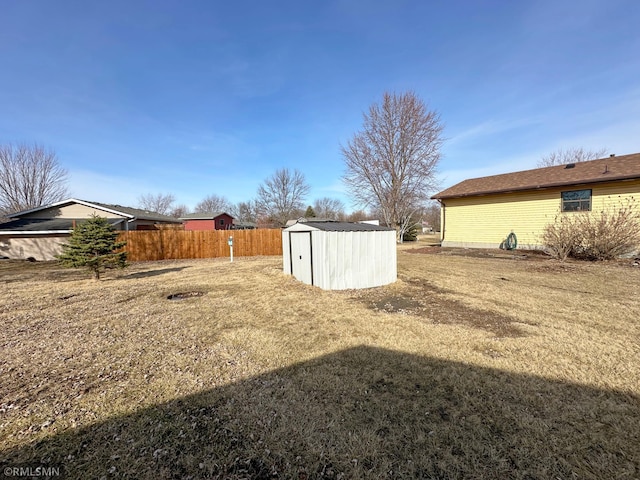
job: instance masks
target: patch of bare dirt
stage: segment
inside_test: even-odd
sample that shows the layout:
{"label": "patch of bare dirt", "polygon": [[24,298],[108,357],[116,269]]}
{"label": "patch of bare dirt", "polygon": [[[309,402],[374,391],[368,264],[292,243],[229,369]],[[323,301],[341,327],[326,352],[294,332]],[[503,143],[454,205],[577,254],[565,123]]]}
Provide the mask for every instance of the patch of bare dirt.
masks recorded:
{"label": "patch of bare dirt", "polygon": [[425,247],[409,249],[405,250],[406,253],[417,254],[436,254],[441,252],[442,251],[442,247],[436,246],[428,246],[430,247]]}
{"label": "patch of bare dirt", "polygon": [[569,259],[563,262],[553,259],[549,259],[545,262],[534,263],[527,267],[527,271],[532,271],[544,273],[574,273],[582,269],[587,266],[599,264],[607,267],[640,269],[640,258],[619,258],[611,260],[596,261]]}
{"label": "patch of bare dirt", "polygon": [[579,268],[579,265],[575,265],[568,263],[564,263],[552,260],[544,263],[534,264],[527,267],[527,271],[531,271],[545,273],[567,273],[572,272]]}
{"label": "patch of bare dirt", "polygon": [[450,255],[474,258],[484,258],[513,260],[546,261],[550,259],[548,255],[543,252],[536,250],[518,250],[510,251],[495,249],[465,248],[442,247],[436,246],[425,247],[403,250],[407,253],[414,254],[427,254]]}
{"label": "patch of bare dirt", "polygon": [[[573,271],[582,265],[594,263],[588,260],[582,260],[569,258],[565,262],[561,262],[551,257],[541,250],[518,250],[510,251],[495,249],[463,248],[432,246],[427,246],[418,248],[406,249],[402,252],[412,254],[441,255],[460,256],[460,257],[526,261],[532,263],[531,270],[538,272],[548,272],[552,273],[569,272]],[[640,257],[629,257],[599,262],[603,264],[616,266],[626,268],[636,268],[640,269]]]}
{"label": "patch of bare dirt", "polygon": [[195,297],[199,297],[205,295],[205,292],[201,291],[191,291],[187,292],[181,292],[168,295],[166,299],[171,300],[175,301],[178,300],[182,300]]}
{"label": "patch of bare dirt", "polygon": [[447,296],[450,292],[435,286],[424,280],[409,279],[405,281],[405,285],[401,290],[384,287],[354,291],[351,298],[361,302],[374,311],[417,316],[436,324],[461,324],[491,332],[497,337],[521,337],[526,335],[525,331],[514,323],[523,323],[520,320],[494,312],[471,307]]}

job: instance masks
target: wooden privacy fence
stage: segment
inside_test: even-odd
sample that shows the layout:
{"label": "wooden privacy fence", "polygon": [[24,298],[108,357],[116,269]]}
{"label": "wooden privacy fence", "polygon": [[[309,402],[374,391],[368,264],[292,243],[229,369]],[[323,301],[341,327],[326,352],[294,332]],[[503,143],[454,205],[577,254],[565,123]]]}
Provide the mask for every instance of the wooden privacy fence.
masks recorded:
{"label": "wooden privacy fence", "polygon": [[117,240],[127,242],[125,249],[128,253],[128,261],[148,261],[174,259],[187,259],[229,257],[231,252],[228,243],[229,236],[233,236],[233,246],[234,256],[277,255],[282,255],[281,229],[231,230],[191,231],[164,229],[165,230],[120,232]]}

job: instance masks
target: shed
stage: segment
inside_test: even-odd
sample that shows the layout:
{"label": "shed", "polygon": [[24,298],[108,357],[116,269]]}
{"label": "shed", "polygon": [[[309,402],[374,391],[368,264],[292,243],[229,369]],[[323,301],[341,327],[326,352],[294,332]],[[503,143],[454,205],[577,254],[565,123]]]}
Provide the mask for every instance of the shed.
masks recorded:
{"label": "shed", "polygon": [[332,221],[310,221],[297,223],[283,230],[282,238],[283,246],[283,271],[292,275],[304,283],[316,286],[326,290],[338,290],[367,288],[385,285],[397,280],[396,232],[392,229],[375,225]]}

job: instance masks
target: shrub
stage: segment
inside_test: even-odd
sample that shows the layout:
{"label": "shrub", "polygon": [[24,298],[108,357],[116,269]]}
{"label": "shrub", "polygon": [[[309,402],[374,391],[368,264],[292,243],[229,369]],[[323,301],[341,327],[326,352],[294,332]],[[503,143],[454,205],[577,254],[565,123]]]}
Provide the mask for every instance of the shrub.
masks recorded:
{"label": "shrub", "polygon": [[615,208],[608,208],[598,213],[584,213],[558,214],[554,222],[546,226],[542,236],[543,243],[549,253],[554,257],[564,262],[568,256],[580,259],[595,260],[607,260],[635,252],[640,246],[640,208],[633,196]]}
{"label": "shrub", "polygon": [[579,221],[580,241],[572,253],[573,257],[591,260],[604,260],[611,259],[632,253],[640,246],[640,207],[633,198],[622,204],[616,209],[605,210],[595,215],[583,215]]}
{"label": "shrub", "polygon": [[545,226],[542,236],[542,242],[547,252],[555,258],[561,261],[565,261],[568,256],[573,252],[578,242],[578,228],[576,218],[558,214],[555,218],[554,222]]}

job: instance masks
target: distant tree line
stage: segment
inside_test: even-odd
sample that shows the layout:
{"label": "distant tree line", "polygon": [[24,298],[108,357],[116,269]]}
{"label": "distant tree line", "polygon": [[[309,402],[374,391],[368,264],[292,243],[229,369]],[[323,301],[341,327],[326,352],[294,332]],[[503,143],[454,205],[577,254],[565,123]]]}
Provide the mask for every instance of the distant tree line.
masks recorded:
{"label": "distant tree line", "polygon": [[305,217],[343,221],[357,221],[371,218],[372,213],[368,213],[361,209],[347,213],[343,202],[336,198],[324,197],[316,199],[310,204],[306,204],[310,188],[302,172],[285,168],[277,170],[260,184],[255,198],[235,203],[230,202],[225,196],[210,194],[198,203],[192,211],[185,204],[176,204],[176,197],[170,193],[146,194],[139,197],[138,204],[140,208],[161,214],[179,218],[190,213],[213,213],[226,212],[242,223],[254,223],[260,227],[282,227],[289,220]]}

